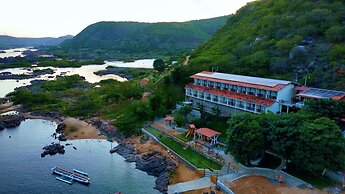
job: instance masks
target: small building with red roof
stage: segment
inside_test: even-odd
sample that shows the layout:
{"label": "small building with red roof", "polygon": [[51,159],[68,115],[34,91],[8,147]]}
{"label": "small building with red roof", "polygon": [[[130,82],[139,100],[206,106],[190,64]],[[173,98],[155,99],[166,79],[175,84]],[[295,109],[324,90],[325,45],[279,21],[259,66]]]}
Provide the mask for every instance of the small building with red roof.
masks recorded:
{"label": "small building with red roof", "polygon": [[204,139],[209,140],[211,145],[213,145],[217,143],[219,135],[221,135],[221,133],[217,131],[207,128],[200,128],[196,130],[195,129],[195,134],[198,136],[197,139]]}
{"label": "small building with red roof", "polygon": [[150,81],[149,78],[144,78],[139,81],[139,82],[141,86],[146,86],[149,82]]}

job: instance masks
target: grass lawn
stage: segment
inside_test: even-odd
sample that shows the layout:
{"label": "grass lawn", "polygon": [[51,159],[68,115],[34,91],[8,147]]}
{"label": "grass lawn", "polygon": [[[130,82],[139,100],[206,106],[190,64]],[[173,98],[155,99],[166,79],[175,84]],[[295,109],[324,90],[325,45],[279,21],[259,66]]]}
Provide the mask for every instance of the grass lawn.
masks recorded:
{"label": "grass lawn", "polygon": [[207,168],[209,167],[216,170],[220,170],[222,166],[213,161],[200,154],[189,148],[186,149],[184,146],[170,138],[166,136],[159,131],[151,127],[148,127],[145,129],[155,136],[164,144],[172,150],[181,156],[192,164],[198,168]]}
{"label": "grass lawn", "polygon": [[319,175],[321,176],[316,176],[308,172],[299,171],[294,168],[294,167],[290,165],[287,169],[283,170],[286,172],[307,182],[315,186],[320,189],[326,188],[327,187],[332,186],[337,184],[337,182],[326,177]]}
{"label": "grass lawn", "polygon": [[191,136],[185,137],[188,132],[185,132],[180,134],[176,137],[185,142],[188,142],[192,140],[193,138],[193,134],[189,135]]}

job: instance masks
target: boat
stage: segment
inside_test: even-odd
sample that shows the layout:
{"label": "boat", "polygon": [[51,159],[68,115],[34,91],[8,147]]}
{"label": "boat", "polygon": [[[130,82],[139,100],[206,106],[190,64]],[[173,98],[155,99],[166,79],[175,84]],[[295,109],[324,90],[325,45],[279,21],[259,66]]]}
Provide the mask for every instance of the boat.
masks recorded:
{"label": "boat", "polygon": [[70,178],[71,180],[81,182],[79,183],[90,184],[90,180],[91,180],[89,177],[81,175],[77,173],[71,172],[61,168],[55,166],[51,169],[53,173],[60,175],[64,177]]}
{"label": "boat", "polygon": [[57,180],[64,182],[68,184],[72,184],[72,182],[73,184],[72,179],[68,180],[62,179],[64,178],[56,177]]}
{"label": "boat", "polygon": [[88,176],[88,173],[75,169],[73,169],[74,172],[87,176]]}

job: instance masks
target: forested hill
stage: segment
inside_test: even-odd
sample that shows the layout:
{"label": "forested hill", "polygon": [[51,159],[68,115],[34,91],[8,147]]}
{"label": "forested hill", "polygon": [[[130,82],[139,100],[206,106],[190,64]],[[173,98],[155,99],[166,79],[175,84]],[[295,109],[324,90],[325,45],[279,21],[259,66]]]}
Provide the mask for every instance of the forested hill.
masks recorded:
{"label": "forested hill", "polygon": [[109,51],[116,52],[120,55],[142,53],[173,54],[185,52],[195,48],[206,40],[224,24],[228,16],[221,17],[184,22],[145,23],[133,22],[98,22],[87,27],[72,39],[64,42],[60,45],[64,49],[77,49],[90,50]]}
{"label": "forested hill", "polygon": [[19,46],[40,46],[42,45],[53,46],[57,45],[61,43],[65,40],[73,38],[74,37],[70,35],[62,36],[57,38],[49,37],[37,38],[17,37],[10,36],[4,35],[0,35],[0,47]]}
{"label": "forested hill", "polygon": [[262,0],[260,1],[252,2],[238,10],[236,14],[230,16],[225,25],[207,41],[196,49],[192,54],[190,66],[184,68],[185,76],[203,70],[211,69],[211,66],[217,66],[219,71],[247,75],[278,78],[296,81],[296,79],[303,84],[306,77],[308,86],[345,90],[345,2],[334,0]]}

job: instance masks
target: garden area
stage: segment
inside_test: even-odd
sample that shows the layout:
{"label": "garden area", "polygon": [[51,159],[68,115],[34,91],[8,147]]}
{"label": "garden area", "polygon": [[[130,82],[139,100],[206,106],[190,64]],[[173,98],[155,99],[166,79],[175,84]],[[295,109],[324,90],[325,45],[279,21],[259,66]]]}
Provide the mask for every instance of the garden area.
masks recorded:
{"label": "garden area", "polygon": [[182,145],[181,144],[166,136],[164,134],[157,130],[151,127],[144,128],[153,135],[160,141],[165,145],[185,159],[198,168],[203,168],[205,169],[210,168],[215,170],[219,170],[221,169],[221,165],[215,162],[196,152],[190,148],[187,148]]}

